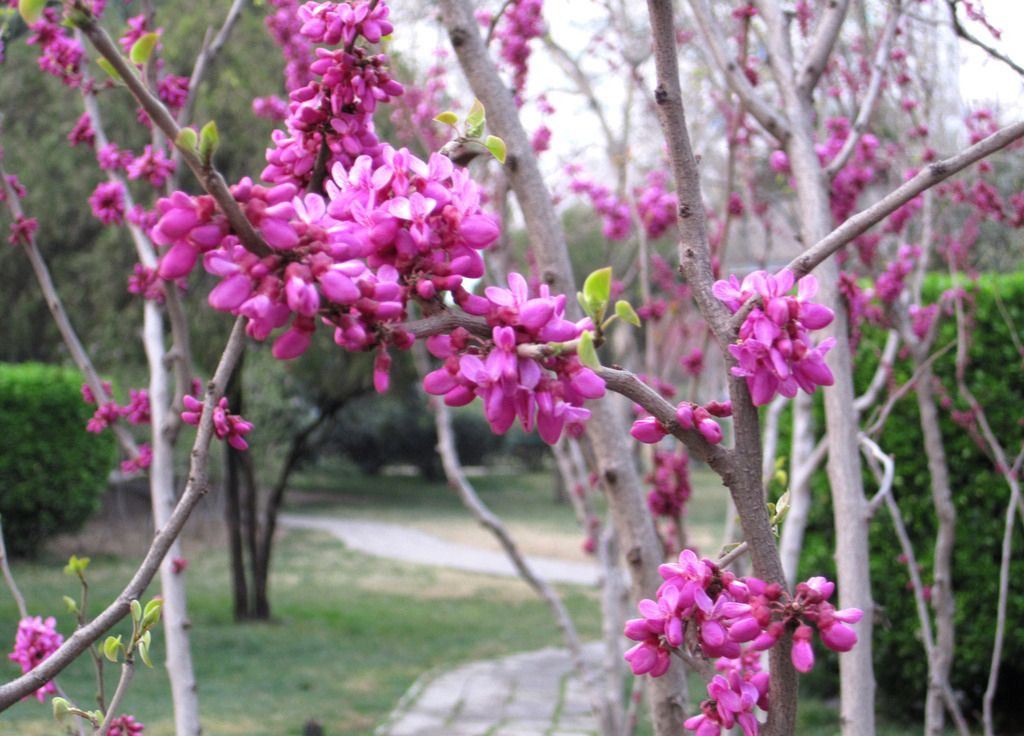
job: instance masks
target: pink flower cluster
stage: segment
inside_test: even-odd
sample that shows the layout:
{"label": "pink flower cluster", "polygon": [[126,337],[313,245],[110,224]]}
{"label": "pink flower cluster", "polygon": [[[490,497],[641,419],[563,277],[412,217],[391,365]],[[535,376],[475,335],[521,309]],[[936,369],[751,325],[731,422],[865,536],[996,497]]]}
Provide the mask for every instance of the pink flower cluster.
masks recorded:
{"label": "pink flower cluster", "polygon": [[692,493],[689,472],[689,460],[685,449],[680,447],[678,452],[656,451],[653,458],[653,468],[645,480],[653,486],[647,497],[648,506],[652,514],[674,520],[685,513],[685,507]]}
{"label": "pink flower cluster", "polygon": [[[247,450],[249,446],[244,437],[254,428],[253,424],[245,420],[241,416],[230,413],[227,399],[222,397],[214,408],[213,419],[213,426],[214,432],[218,439],[226,440],[233,448],[242,451]],[[204,409],[203,402],[194,396],[188,394],[182,398],[185,410],[181,414],[181,418],[185,423],[198,426]]]}
{"label": "pink flower cluster", "polygon": [[[517,101],[521,105],[528,74],[528,61],[531,54],[530,42],[544,34],[544,23],[542,14],[543,0],[513,0],[506,8],[495,29],[495,35],[499,43],[499,55],[511,68],[513,77],[512,88],[515,93]],[[489,11],[477,12],[477,19],[485,26],[490,26],[493,16]]]}
{"label": "pink flower cluster", "polygon": [[104,402],[98,402],[94,393],[88,384],[83,384],[81,390],[84,402],[98,407],[86,426],[87,431],[99,434],[119,419],[123,418],[131,424],[136,425],[142,425],[150,423],[150,403],[147,389],[130,389],[130,399],[128,404],[120,406],[113,400],[112,388],[110,382],[103,382],[104,394]]}
{"label": "pink flower cluster", "polygon": [[[683,430],[697,430],[710,444],[718,444],[724,439],[721,427],[712,417],[724,418],[732,415],[732,407],[730,402],[710,402],[704,407],[685,400],[677,405],[675,419]],[[637,440],[649,444],[656,444],[670,433],[670,429],[652,416],[644,416],[634,422],[629,433]]]}
{"label": "pink flower cluster", "polygon": [[731,369],[734,376],[745,377],[754,405],[767,404],[777,392],[788,397],[794,397],[798,388],[812,394],[818,385],[831,385],[834,379],[823,358],[836,341],[831,337],[815,346],[808,332],[826,327],[833,319],[833,312],[825,306],[810,301],[817,291],[817,280],[812,276],[806,276],[799,280],[797,297],[789,295],[795,280],[792,271],[784,269],[774,275],[761,271],[753,272],[740,282],[734,275],[727,281],[716,281],[712,293],[734,313],[751,297],[760,297],[761,305],[751,310],[740,329],[738,341],[728,348],[738,364]]}
{"label": "pink flower cluster", "polygon": [[[45,619],[36,616],[22,618],[18,625],[13,651],[8,655],[8,659],[20,665],[23,673],[29,672],[55,652],[63,642],[63,637],[56,629],[56,619],[52,616]],[[39,702],[44,702],[46,696],[56,692],[56,688],[52,680],[36,690],[35,695]]]}
{"label": "pink flower cluster", "polygon": [[526,279],[514,271],[508,276],[509,289],[488,287],[483,298],[461,290],[456,293],[456,300],[470,313],[485,316],[492,329],[490,340],[476,337],[459,327],[452,334],[429,337],[426,345],[434,356],[444,360],[444,365],[424,377],[424,388],[429,394],[442,395],[449,406],[464,406],[478,396],[483,400],[486,417],[497,434],[504,434],[518,418],[523,429],[529,433],[535,425],[541,438],[550,445],[556,443],[564,430],[577,435],[591,412],[582,406],[586,400],[604,396],[604,382],[590,369],[582,365],[575,354],[555,352],[540,358],[520,355],[518,347],[525,344],[559,343],[573,340],[592,326],[588,318],[574,324],[564,318],[566,296],[551,296],[546,285],[542,285],[537,296],[531,297]]}
{"label": "pink flower cluster", "polygon": [[[603,221],[603,236],[610,240],[617,241],[628,239],[633,229],[633,222],[629,204],[614,193],[610,188],[581,175],[579,165],[570,165],[566,170],[570,178],[569,188],[572,193],[586,195]],[[648,174],[644,184],[634,187],[632,191],[638,215],[648,237],[655,239],[663,236],[676,222],[677,197],[667,189],[668,177],[664,171],[656,170]]]}
{"label": "pink flower cluster", "polygon": [[[268,4],[274,8],[274,12],[266,17],[264,22],[274,41],[281,49],[286,61],[284,73],[286,89],[298,89],[313,79],[309,67],[313,59],[312,44],[301,32],[303,24],[299,17],[298,10],[301,0],[271,0]],[[280,119],[284,120],[287,115],[287,108],[282,101]],[[257,104],[254,100],[254,111]]]}
{"label": "pink flower cluster", "polygon": [[335,341],[347,350],[363,350],[388,342],[406,349],[412,338],[388,326],[404,318],[408,300],[414,297],[426,302],[440,302],[444,292],[462,293],[462,279],[482,276],[484,265],[479,251],[495,242],[499,231],[495,220],[480,210],[480,191],[464,169],[456,169],[448,158],[434,153],[426,163],[404,149],[397,151],[385,145],[379,165],[370,156],[360,156],[348,171],[337,162],[327,186],[329,202],[317,195],[299,196],[295,185],[284,184],[268,189],[244,180],[231,191],[274,253],[261,259],[242,247],[209,196],[192,197],[180,192],[158,202],[160,218],[151,234],[158,244],[171,246],[159,264],[161,278],[178,279],[189,272],[203,252],[205,269],[223,279],[210,294],[209,303],[216,309],[248,317],[248,334],[261,341],[291,320],[291,327],[277,337],[272,352],[280,359],[296,358],[308,348],[318,317],[335,328]]}
{"label": "pink flower cluster", "polygon": [[816,628],[823,644],[836,652],[850,651],[857,641],[856,633],[848,624],[856,623],[863,615],[859,609],[836,610],[828,601],[834,591],[834,584],[819,576],[798,584],[792,597],[780,586],[753,577],[739,578],[706,559],[699,559],[692,550],[683,550],[676,563],[664,564],[658,569],[664,581],[657,592],[657,600],[643,599],[638,606],[641,617],[627,622],[624,635],[637,643],[624,655],[635,675],[662,676],[670,667],[672,651],[686,646],[688,629],[702,656],[741,661],[721,664],[728,674],[716,677],[709,686],[710,703],[703,704],[701,716],[690,719],[686,727],[701,734],[718,734],[717,727],[730,728],[739,722],[746,733],[757,734],[757,719],[743,717],[767,695],[767,678],[749,665],[755,652],[765,651],[775,645],[787,630],[794,630],[791,659],[797,671],[808,672],[815,664],[811,640]]}
{"label": "pink flower cluster", "polygon": [[53,7],[49,7],[44,10],[41,18],[30,26],[31,33],[27,40],[28,45],[39,46],[41,53],[38,62],[40,70],[58,78],[65,85],[74,89],[81,83],[81,66],[84,56],[84,48],[72,35],[70,30],[62,25],[59,11]]}
{"label": "pink flower cluster", "polygon": [[760,726],[753,711],[755,706],[766,712],[769,708],[769,674],[761,671],[756,659],[743,656],[739,659],[719,658],[715,665],[722,673],[714,677],[707,687],[709,698],[701,702],[701,713],[690,718],[684,723],[684,728],[695,732],[695,736],[721,736],[723,729],[727,731],[738,726],[745,736],[757,736]]}
{"label": "pink flower cluster", "polygon": [[150,467],[153,459],[152,447],[147,443],[143,443],[138,446],[138,457],[123,460],[120,464],[121,472],[127,475],[132,475],[140,472]]}
{"label": "pink flower cluster", "polygon": [[272,136],[274,147],[267,149],[267,166],[261,174],[263,180],[277,184],[290,183],[304,189],[310,180],[318,156],[323,145],[328,147],[331,162],[339,162],[349,168],[360,154],[376,159],[380,156],[382,147],[374,132],[372,115],[377,105],[403,93],[402,86],[389,76],[387,55],[372,55],[355,43],[360,36],[370,43],[377,43],[394,29],[387,19],[389,8],[383,3],[356,3],[308,2],[298,9],[299,26],[298,33],[312,44],[346,44],[340,49],[315,48],[316,59],[309,64],[310,79],[299,86],[290,86],[290,100],[285,130],[275,130]]}
{"label": "pink flower cluster", "polygon": [[119,181],[101,182],[89,198],[89,203],[96,218],[104,224],[119,224],[123,221],[125,213],[125,190]]}
{"label": "pink flower cluster", "polygon": [[144,733],[145,728],[143,724],[130,715],[122,715],[112,720],[109,726],[105,736],[133,736]]}

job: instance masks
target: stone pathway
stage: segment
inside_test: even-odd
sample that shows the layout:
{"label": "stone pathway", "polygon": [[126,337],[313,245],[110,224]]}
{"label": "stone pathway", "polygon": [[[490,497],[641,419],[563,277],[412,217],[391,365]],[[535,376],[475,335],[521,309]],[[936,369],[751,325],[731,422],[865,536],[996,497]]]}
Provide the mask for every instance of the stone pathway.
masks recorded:
{"label": "stone pathway", "polygon": [[[425,675],[407,692],[387,721],[375,731],[375,736],[592,736],[597,733],[585,694],[565,650],[554,648],[517,654],[498,659],[474,662],[446,672]],[[589,664],[596,667],[600,656],[600,643],[585,646],[585,655]]]}
{"label": "stone pathway", "polygon": [[[375,731],[375,736],[591,736],[597,733],[587,697],[574,671],[566,649],[548,648],[494,659],[473,662],[451,670],[426,673],[405,694],[386,722]],[[417,529],[385,522],[288,513],[278,517],[284,528],[326,531],[348,547],[361,553],[417,564],[443,567],[469,572],[513,577],[518,575],[503,552],[450,542]],[[532,556],[527,559],[539,576],[551,582],[596,586],[598,579],[597,566],[550,558]],[[602,649],[600,642],[586,645],[584,654],[590,666],[598,667]]]}
{"label": "stone pathway", "polygon": [[[279,517],[281,525],[287,528],[325,531],[339,539],[349,548],[367,554],[417,564],[436,566],[465,571],[510,577],[516,577],[517,573],[503,552],[450,542],[420,530],[396,524],[366,520],[358,520],[301,514],[285,513]],[[539,576],[550,582],[597,586],[599,569],[594,565],[538,556],[529,556],[528,561]]]}

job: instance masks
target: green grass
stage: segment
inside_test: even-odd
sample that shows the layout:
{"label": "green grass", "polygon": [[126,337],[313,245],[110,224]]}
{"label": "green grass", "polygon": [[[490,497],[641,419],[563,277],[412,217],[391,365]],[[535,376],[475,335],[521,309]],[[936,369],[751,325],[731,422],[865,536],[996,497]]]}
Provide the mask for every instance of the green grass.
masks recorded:
{"label": "green grass", "polygon": [[[194,657],[206,733],[263,736],[299,734],[306,719],[316,718],[332,736],[370,733],[417,677],[430,669],[559,643],[559,635],[544,607],[521,582],[417,567],[412,568],[347,552],[339,543],[325,536],[290,533],[282,540],[271,586],[277,622],[268,624],[236,624],[231,619],[226,557],[213,551],[194,559],[188,571]],[[141,667],[125,707],[147,724],[146,735],[159,736],[173,734],[166,673],[162,670],[162,637],[156,636],[153,671]],[[13,569],[33,612],[59,612],[63,593],[76,593],[74,583],[60,571],[64,561],[53,559],[38,563],[17,563]],[[58,733],[46,707],[31,698],[0,715],[0,734],[36,736]],[[89,570],[95,601],[110,600],[132,571],[128,562],[111,558],[94,560]],[[83,707],[91,707],[95,689],[92,665],[82,658],[60,677],[61,684]],[[586,638],[599,636],[599,624],[593,594],[566,590],[566,602]],[[17,614],[8,596],[0,597],[0,623],[5,641],[12,640]],[[69,615],[58,615],[60,630],[67,635],[73,627]],[[14,664],[0,664],[5,679],[18,674]],[[109,688],[117,674],[108,670]]]}

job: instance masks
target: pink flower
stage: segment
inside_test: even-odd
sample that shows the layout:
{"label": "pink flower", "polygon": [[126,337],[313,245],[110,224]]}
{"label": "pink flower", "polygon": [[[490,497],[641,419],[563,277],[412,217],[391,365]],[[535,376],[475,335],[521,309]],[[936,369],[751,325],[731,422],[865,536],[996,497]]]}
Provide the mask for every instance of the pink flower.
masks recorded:
{"label": "pink flower", "polygon": [[112,719],[105,736],[133,736],[144,733],[144,725],[140,722],[130,715],[123,715]]}
{"label": "pink flower", "polygon": [[[233,448],[240,450],[248,450],[248,444],[244,438],[253,428],[252,424],[246,421],[240,416],[229,413],[227,399],[222,397],[214,408],[213,419],[213,429],[218,439],[226,440]],[[181,418],[185,423],[197,426],[200,422],[204,407],[203,402],[191,395],[187,395],[182,398],[185,411],[181,413]]]}
{"label": "pink flower", "polygon": [[125,213],[125,194],[123,186],[117,181],[100,183],[89,198],[89,202],[95,217],[105,224],[119,224],[123,221]]}
{"label": "pink flower", "polygon": [[[36,616],[23,618],[19,622],[13,651],[8,655],[8,659],[18,664],[24,673],[29,672],[55,652],[63,642],[63,637],[56,629],[56,619],[52,616],[45,619]],[[53,682],[48,682],[34,692],[38,702],[44,702],[47,695],[57,692]]]}
{"label": "pink flower", "polygon": [[832,337],[816,345],[810,339],[809,331],[823,328],[833,320],[831,309],[811,301],[817,289],[817,280],[812,276],[806,276],[799,281],[797,297],[787,295],[794,283],[793,273],[784,269],[774,276],[762,271],[753,272],[740,283],[734,275],[727,281],[717,281],[713,287],[713,294],[735,313],[746,300],[755,295],[761,298],[761,306],[752,309],[740,329],[738,342],[729,346],[729,351],[738,364],[731,369],[733,375],[745,377],[754,405],[767,404],[777,392],[791,398],[799,388],[811,394],[818,385],[832,385],[833,377],[824,360],[825,355],[835,342]]}

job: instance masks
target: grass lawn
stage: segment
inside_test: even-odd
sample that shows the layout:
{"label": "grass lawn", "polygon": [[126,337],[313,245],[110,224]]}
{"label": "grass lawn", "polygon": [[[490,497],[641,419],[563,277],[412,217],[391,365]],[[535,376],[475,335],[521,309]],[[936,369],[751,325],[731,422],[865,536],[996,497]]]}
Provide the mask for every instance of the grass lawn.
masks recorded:
{"label": "grass lawn", "polygon": [[[432,668],[559,643],[559,636],[545,608],[522,582],[419,567],[414,568],[350,553],[328,536],[292,532],[281,540],[271,589],[278,622],[269,624],[235,624],[230,615],[230,594],[225,555],[215,551],[193,558],[188,570],[194,653],[205,732],[212,735],[280,736],[299,733],[309,717],[321,722],[330,736],[369,734],[419,675]],[[147,724],[146,736],[173,735],[167,678],[160,665],[162,639],[158,634],[154,651],[155,669],[140,668],[125,707]],[[65,559],[16,564],[13,570],[32,611],[56,613],[62,609],[61,595],[76,593],[72,580],[61,572]],[[49,736],[59,733],[48,708],[31,698],[0,715],[0,735]],[[129,563],[115,558],[95,559],[89,569],[94,601],[111,600],[131,572]],[[82,658],[60,677],[61,684],[83,707],[91,707],[95,689],[92,665]],[[597,638],[600,629],[594,594],[569,590],[565,598],[585,638]],[[17,612],[6,592],[0,595],[0,624],[3,641],[12,641]],[[4,679],[17,675],[16,665],[5,661],[0,666]],[[73,627],[69,615],[58,615],[60,630],[67,635]],[[112,688],[117,673],[109,671],[108,686]]]}

